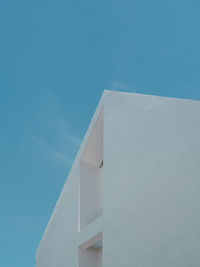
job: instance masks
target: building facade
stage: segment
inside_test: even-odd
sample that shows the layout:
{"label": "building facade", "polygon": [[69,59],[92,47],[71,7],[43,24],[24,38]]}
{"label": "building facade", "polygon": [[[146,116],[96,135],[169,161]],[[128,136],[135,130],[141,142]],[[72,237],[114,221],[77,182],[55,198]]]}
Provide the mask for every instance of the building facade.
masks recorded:
{"label": "building facade", "polygon": [[103,95],[97,108],[54,210],[36,253],[36,267],[187,267],[200,266],[200,144],[200,102],[196,101],[109,91],[104,91]]}

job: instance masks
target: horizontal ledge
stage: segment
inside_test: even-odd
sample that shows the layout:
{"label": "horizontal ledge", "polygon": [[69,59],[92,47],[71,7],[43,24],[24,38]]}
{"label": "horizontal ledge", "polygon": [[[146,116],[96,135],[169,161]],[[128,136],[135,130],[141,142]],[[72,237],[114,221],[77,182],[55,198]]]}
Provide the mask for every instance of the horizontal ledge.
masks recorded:
{"label": "horizontal ledge", "polygon": [[[99,239],[98,239],[97,241],[101,239],[102,238],[102,215],[95,220],[94,221],[83,228],[82,228],[78,234],[78,243],[80,247],[86,243],[87,243],[88,240],[92,240],[94,236],[95,238],[97,235]],[[100,237],[100,239],[98,235],[101,235]],[[95,243],[93,242],[93,240],[91,244]]]}
{"label": "horizontal ledge", "polygon": [[78,247],[89,250],[93,250],[93,251],[97,252],[101,251],[101,248],[97,248],[93,247],[92,246],[99,241],[102,240],[102,236],[103,236],[102,232],[99,233],[92,237],[87,240]]}

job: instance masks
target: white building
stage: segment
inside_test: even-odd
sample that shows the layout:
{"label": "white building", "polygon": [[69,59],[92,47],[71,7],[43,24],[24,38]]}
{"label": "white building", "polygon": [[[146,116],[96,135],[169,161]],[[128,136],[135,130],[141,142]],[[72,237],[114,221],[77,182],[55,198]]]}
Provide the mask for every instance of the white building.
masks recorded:
{"label": "white building", "polygon": [[98,106],[55,208],[39,246],[36,255],[36,267],[163,267],[195,267],[200,266],[200,102],[196,101],[109,91],[105,90]]}

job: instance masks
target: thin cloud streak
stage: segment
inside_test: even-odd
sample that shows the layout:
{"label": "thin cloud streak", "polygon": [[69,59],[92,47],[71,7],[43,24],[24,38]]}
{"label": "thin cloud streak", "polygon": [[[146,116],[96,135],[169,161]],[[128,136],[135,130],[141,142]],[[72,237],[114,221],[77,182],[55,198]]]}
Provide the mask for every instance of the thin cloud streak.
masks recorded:
{"label": "thin cloud streak", "polygon": [[81,143],[81,139],[76,136],[72,134],[60,109],[59,104],[57,100],[47,89],[41,88],[42,93],[44,100],[42,104],[44,104],[43,114],[44,120],[43,129],[40,136],[40,133],[35,134],[34,131],[29,132],[29,138],[38,148],[42,153],[44,157],[54,161],[56,163],[63,163],[71,166],[74,157]]}
{"label": "thin cloud streak", "polygon": [[68,141],[72,142],[75,146],[79,147],[81,143],[81,140],[75,136],[71,134],[68,132],[64,132],[63,131],[62,136],[68,140]]}
{"label": "thin cloud streak", "polygon": [[109,87],[111,90],[118,91],[122,90],[123,92],[123,90],[136,93],[137,89],[136,90],[136,85],[133,86],[127,83],[119,81],[113,81],[115,82],[111,82],[109,85]]}
{"label": "thin cloud streak", "polygon": [[60,162],[62,162],[70,166],[72,165],[72,160],[68,158],[69,157],[65,154],[60,152],[55,152],[54,150],[54,154],[53,152],[52,157],[56,160]]}

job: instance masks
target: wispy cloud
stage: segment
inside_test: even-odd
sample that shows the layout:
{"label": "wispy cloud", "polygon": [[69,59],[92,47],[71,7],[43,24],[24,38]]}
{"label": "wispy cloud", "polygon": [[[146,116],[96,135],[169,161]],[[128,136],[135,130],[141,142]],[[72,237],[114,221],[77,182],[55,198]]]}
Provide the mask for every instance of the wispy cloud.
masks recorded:
{"label": "wispy cloud", "polygon": [[68,165],[71,166],[72,164],[72,158],[71,151],[65,151],[65,149],[61,149],[59,145],[57,145],[58,141],[59,140],[55,140],[55,142],[51,143],[50,143],[44,138],[35,135],[30,133],[29,138],[29,139],[40,152],[40,154],[48,160],[59,163],[63,163]]}
{"label": "wispy cloud", "polygon": [[135,84],[133,85],[126,82],[118,81],[113,81],[115,82],[111,82],[109,85],[109,88],[112,90],[118,91],[122,90],[122,91],[124,90],[132,92],[136,92],[136,86]]}
{"label": "wispy cloud", "polygon": [[79,138],[74,135],[73,135],[68,131],[63,131],[65,132],[61,132],[61,134],[63,137],[64,138],[69,141],[73,143],[75,146],[79,147],[81,143],[81,142],[80,138]]}
{"label": "wispy cloud", "polygon": [[66,153],[60,152],[55,152],[55,150],[52,154],[53,159],[54,159],[61,162],[66,163],[66,164],[71,166],[72,164],[72,159],[70,159]]}
{"label": "wispy cloud", "polygon": [[60,106],[56,98],[45,88],[40,88],[43,96],[42,105],[42,111],[38,114],[40,122],[42,116],[44,122],[42,125],[42,130],[36,134],[34,130],[29,133],[29,138],[37,147],[37,149],[41,151],[43,156],[47,158],[55,163],[63,163],[71,166],[74,157],[81,143],[81,139],[76,135],[72,133],[66,119],[61,111]]}

